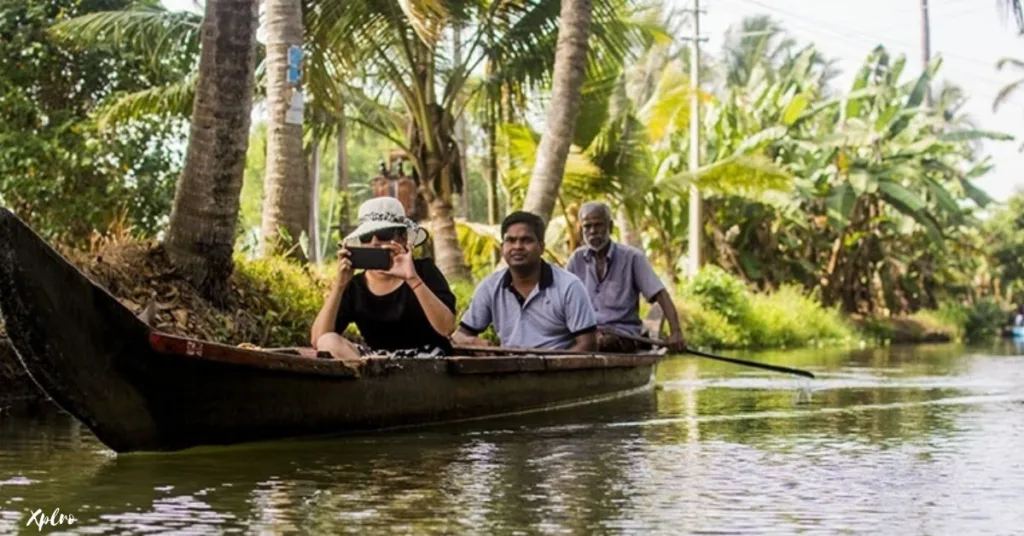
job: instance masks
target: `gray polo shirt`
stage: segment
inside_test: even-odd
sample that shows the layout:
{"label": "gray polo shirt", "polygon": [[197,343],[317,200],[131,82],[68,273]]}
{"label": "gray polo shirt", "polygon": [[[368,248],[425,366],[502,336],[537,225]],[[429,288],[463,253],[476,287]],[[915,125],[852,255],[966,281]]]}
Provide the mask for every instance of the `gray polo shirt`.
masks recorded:
{"label": "gray polo shirt", "polygon": [[468,307],[461,320],[460,327],[473,334],[478,334],[493,324],[502,344],[509,347],[563,349],[571,347],[576,336],[596,330],[596,320],[592,306],[582,282],[571,273],[542,261],[541,276],[538,284],[528,296],[522,297],[511,284],[512,276],[507,268],[491,274],[479,284]]}
{"label": "gray polo shirt", "polygon": [[640,250],[627,245],[610,242],[604,279],[598,280],[593,251],[585,246],[574,251],[565,268],[581,279],[594,306],[599,328],[607,328],[631,334],[641,334],[642,324],[639,314],[639,298],[641,294],[650,302],[665,287],[654,271],[645,254]]}

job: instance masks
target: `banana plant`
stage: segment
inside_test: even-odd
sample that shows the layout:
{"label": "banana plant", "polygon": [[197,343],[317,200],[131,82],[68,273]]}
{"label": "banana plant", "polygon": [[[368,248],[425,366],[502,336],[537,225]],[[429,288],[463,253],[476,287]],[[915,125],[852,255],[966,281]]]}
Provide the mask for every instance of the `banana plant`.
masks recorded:
{"label": "banana plant", "polygon": [[[873,51],[858,73],[848,93],[820,104],[801,120],[786,154],[793,155],[788,164],[799,178],[796,190],[802,197],[801,205],[822,218],[812,230],[818,235],[805,237],[818,256],[810,263],[822,267],[817,274],[826,301],[840,303],[848,310],[871,310],[877,301],[879,283],[924,257],[897,251],[896,245],[908,242],[897,237],[924,233],[929,248],[917,249],[923,255],[945,255],[946,239],[970,222],[970,205],[982,207],[991,200],[970,181],[988,168],[986,162],[973,162],[969,141],[981,139],[1008,139],[1005,135],[969,129],[951,129],[942,114],[924,108],[924,98],[942,60],[934,59],[920,75],[908,83],[900,84],[906,58],[891,56],[882,46]],[[832,245],[820,244],[824,236]],[[898,271],[892,263],[903,264]]]}

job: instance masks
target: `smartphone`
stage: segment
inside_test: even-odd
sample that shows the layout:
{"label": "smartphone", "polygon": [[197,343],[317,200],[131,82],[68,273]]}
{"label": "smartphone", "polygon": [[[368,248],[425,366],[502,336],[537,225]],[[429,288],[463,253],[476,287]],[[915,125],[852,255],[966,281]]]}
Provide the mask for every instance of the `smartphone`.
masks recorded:
{"label": "smartphone", "polygon": [[387,270],[392,267],[392,258],[390,249],[378,248],[354,247],[349,247],[350,257],[351,262],[354,269]]}

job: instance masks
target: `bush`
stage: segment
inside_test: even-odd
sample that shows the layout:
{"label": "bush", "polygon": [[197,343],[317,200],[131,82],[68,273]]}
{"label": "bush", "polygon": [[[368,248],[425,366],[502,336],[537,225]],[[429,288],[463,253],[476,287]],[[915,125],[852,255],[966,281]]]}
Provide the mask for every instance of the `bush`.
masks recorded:
{"label": "bush", "polygon": [[677,308],[679,309],[685,337],[688,345],[699,347],[722,348],[734,348],[748,346],[748,340],[738,327],[730,322],[716,310],[708,308],[695,301],[677,300]]}
{"label": "bush", "polygon": [[937,310],[922,310],[910,315],[910,319],[917,322],[926,332],[946,334],[951,341],[960,341],[965,339],[964,327],[967,319],[967,310],[961,306],[945,304]]}
{"label": "bush", "polygon": [[977,342],[993,338],[998,334],[1001,327],[1005,324],[1007,315],[996,301],[989,299],[984,299],[975,304],[967,310],[965,320],[963,324],[963,330],[965,339],[970,342]]}
{"label": "bush", "polygon": [[748,316],[744,322],[750,332],[751,345],[761,347],[782,348],[823,344],[827,342],[839,342],[853,339],[853,332],[836,309],[826,309],[818,302],[804,295],[799,288],[792,286],[784,286],[773,294],[753,294]]}
{"label": "bush", "polygon": [[786,286],[773,293],[752,293],[743,282],[718,267],[708,265],[683,288],[683,297],[679,301],[685,310],[684,327],[688,340],[695,346],[779,348],[805,346],[848,341],[854,339],[854,332],[837,310],[825,308],[814,299],[805,295],[798,287]]}
{"label": "bush", "polygon": [[945,302],[936,310],[925,310],[914,313],[910,318],[932,330],[948,333],[951,339],[973,343],[980,342],[995,337],[1006,320],[1006,313],[997,302],[991,299],[984,299],[972,305],[966,305],[954,302]]}
{"label": "bush", "polygon": [[706,265],[683,287],[684,296],[694,299],[702,305],[716,311],[732,324],[737,323],[749,314],[750,292],[743,282],[716,266],[712,265]]}
{"label": "bush", "polygon": [[[478,283],[468,281],[452,281],[448,283],[456,297],[456,325],[460,321],[471,300]],[[500,342],[492,326],[478,336],[495,344]]]}
{"label": "bush", "polygon": [[236,256],[233,278],[243,302],[262,298],[258,309],[248,302],[250,313],[261,315],[259,324],[264,331],[251,338],[260,345],[266,347],[308,346],[311,325],[323,304],[326,291],[335,272],[328,267],[321,270],[280,257],[252,259]]}

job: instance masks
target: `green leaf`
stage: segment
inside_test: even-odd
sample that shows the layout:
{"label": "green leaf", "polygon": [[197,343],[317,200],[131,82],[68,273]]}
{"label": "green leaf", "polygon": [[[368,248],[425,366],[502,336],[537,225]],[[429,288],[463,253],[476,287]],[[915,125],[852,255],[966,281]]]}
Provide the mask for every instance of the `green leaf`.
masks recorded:
{"label": "green leaf", "polygon": [[961,131],[947,132],[938,135],[938,139],[942,141],[957,142],[980,140],[1009,141],[1013,141],[1015,136],[1005,133],[992,131],[976,130],[963,130]]}
{"label": "green leaf", "polygon": [[191,116],[194,98],[197,75],[192,75],[179,82],[123,95],[98,110],[96,116],[98,126],[102,129],[106,129],[118,126],[131,120],[149,116],[172,118],[187,118]]}
{"label": "green leaf", "polygon": [[934,179],[930,177],[925,177],[924,180],[929,191],[935,199],[937,204],[945,211],[959,221],[962,215],[961,210],[959,206],[948,191]]}
{"label": "green leaf", "polygon": [[911,218],[923,227],[928,235],[934,243],[944,248],[944,236],[940,229],[939,225],[931,215],[917,207],[923,207],[924,203],[914,194],[891,182],[886,181],[880,183],[880,192],[883,188],[893,191],[901,189],[906,193],[895,196],[886,196],[886,202],[891,206]]}
{"label": "green leaf", "polygon": [[853,169],[849,174],[849,182],[856,194],[861,195],[865,193],[870,193],[877,190],[877,182],[869,171],[862,169]]}
{"label": "green leaf", "polygon": [[900,209],[910,215],[922,210],[926,207],[926,203],[918,195],[899,184],[888,180],[881,180],[878,185],[879,189],[886,201],[898,206],[898,208],[903,207],[910,210]]}
{"label": "green leaf", "polygon": [[857,195],[849,184],[842,184],[834,189],[832,194],[827,198],[828,213],[828,217],[839,230],[844,229],[848,223],[857,199]]}
{"label": "green leaf", "polygon": [[893,139],[906,129],[910,123],[911,119],[918,114],[914,109],[919,107],[923,101],[929,89],[931,80],[931,75],[926,69],[917,80],[909,96],[906,104],[898,115],[899,117],[889,128],[887,139]]}
{"label": "green leaf", "polygon": [[993,199],[983,190],[977,187],[970,181],[966,179],[960,179],[960,183],[968,197],[972,199],[979,207],[984,208],[988,205],[993,202]]}
{"label": "green leaf", "polygon": [[795,96],[789,103],[782,115],[782,124],[789,126],[793,125],[810,104],[809,98],[804,94],[802,93]]}

